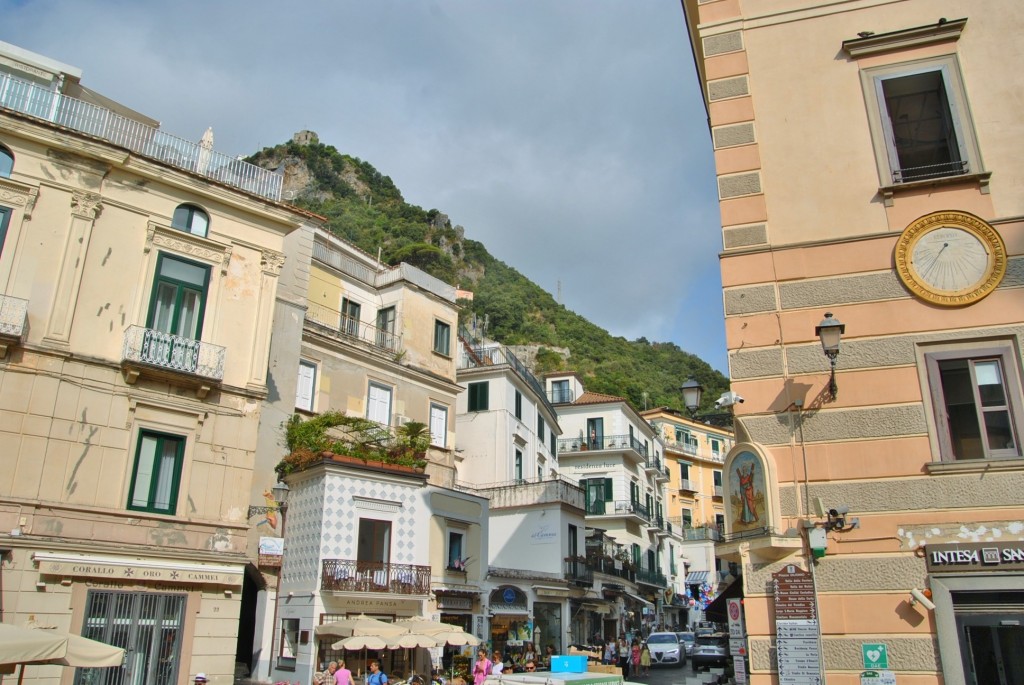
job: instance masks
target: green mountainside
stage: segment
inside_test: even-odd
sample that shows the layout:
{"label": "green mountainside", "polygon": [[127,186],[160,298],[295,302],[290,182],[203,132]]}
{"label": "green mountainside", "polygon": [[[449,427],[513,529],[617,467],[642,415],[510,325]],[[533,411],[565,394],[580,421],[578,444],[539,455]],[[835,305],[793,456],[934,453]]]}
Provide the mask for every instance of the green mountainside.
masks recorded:
{"label": "green mountainside", "polygon": [[[664,406],[681,407],[679,385],[692,374],[705,386],[705,410],[728,388],[728,379],[698,357],[680,349],[676,344],[618,338],[556,302],[552,296],[512,267],[492,256],[481,242],[465,238],[463,227],[453,227],[445,214],[406,203],[393,181],[368,163],[338,152],[334,147],[319,143],[314,134],[304,132],[288,143],[264,149],[247,160],[264,167],[285,173],[285,197],[298,206],[327,217],[329,230],[374,255],[380,248],[383,260],[393,265],[404,260],[443,280],[475,293],[472,301],[461,300],[461,323],[476,318],[488,322],[487,336],[507,345],[537,346],[535,371],[539,374],[557,370],[573,370],[581,375],[588,390],[626,397],[638,408]],[[568,360],[560,350],[569,350]]]}

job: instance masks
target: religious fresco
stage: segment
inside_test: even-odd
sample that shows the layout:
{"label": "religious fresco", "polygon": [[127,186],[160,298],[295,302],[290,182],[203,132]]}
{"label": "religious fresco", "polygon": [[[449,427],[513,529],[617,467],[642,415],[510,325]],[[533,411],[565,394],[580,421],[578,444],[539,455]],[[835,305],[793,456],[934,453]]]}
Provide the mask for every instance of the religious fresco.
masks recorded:
{"label": "religious fresco", "polygon": [[729,501],[730,531],[736,532],[763,528],[771,525],[768,519],[766,478],[764,465],[761,459],[752,452],[744,451],[732,459],[727,476],[729,487]]}

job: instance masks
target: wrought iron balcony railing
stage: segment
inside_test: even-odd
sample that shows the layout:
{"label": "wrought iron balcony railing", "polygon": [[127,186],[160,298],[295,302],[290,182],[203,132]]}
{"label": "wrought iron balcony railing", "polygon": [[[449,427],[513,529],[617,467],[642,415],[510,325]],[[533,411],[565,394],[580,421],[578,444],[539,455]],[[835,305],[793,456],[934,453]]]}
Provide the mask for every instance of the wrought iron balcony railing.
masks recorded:
{"label": "wrought iron balcony railing", "polygon": [[99,138],[142,155],[178,168],[274,201],[281,200],[283,176],[237,158],[213,150],[210,146],[168,134],[154,127],[116,113],[110,110],[4,74],[0,74],[0,107],[50,122],[81,133]]}
{"label": "wrought iron balcony railing", "polygon": [[[529,369],[515,355],[512,351],[501,345],[468,346],[459,344],[460,352],[458,362],[458,369],[465,369],[502,366],[507,365],[527,384],[545,406],[552,416],[557,415],[549,400],[543,385]],[[470,334],[464,327],[460,332],[460,340],[465,341],[470,341]]]}
{"label": "wrought iron balcony railing", "polygon": [[646,506],[638,502],[634,502],[627,500],[606,501],[598,500],[587,502],[587,508],[586,510],[588,515],[607,515],[622,516],[631,515],[639,517],[646,521],[651,518],[650,512]]}
{"label": "wrought iron balcony railing", "polygon": [[638,568],[635,573],[636,575],[636,582],[665,588],[668,584],[665,575],[659,571],[642,568]]}
{"label": "wrought iron balcony railing", "polygon": [[609,435],[607,436],[593,436],[589,439],[580,437],[574,438],[562,438],[558,440],[558,453],[602,450],[634,450],[646,463],[648,458],[648,447],[634,437],[627,435]]}
{"label": "wrought iron balcony railing", "polygon": [[589,587],[593,585],[593,569],[586,561],[576,560],[565,560],[565,566],[564,577],[575,584]]}
{"label": "wrought iron balcony railing", "polygon": [[224,347],[201,341],[182,337],[139,326],[129,326],[125,333],[122,356],[122,362],[133,362],[162,370],[193,375],[201,378],[219,382],[223,379],[225,355],[226,351]]}
{"label": "wrought iron balcony railing", "polygon": [[720,531],[714,527],[695,527],[697,528],[684,527],[679,532],[680,536],[687,541],[711,541],[716,542],[721,541],[722,537]]}
{"label": "wrought iron balcony railing", "polygon": [[27,314],[28,300],[0,294],[0,358],[5,357],[9,342],[20,342],[24,337],[28,324]]}
{"label": "wrought iron balcony railing", "polygon": [[381,329],[351,317],[346,316],[336,310],[314,303],[309,303],[306,315],[306,321],[316,325],[321,330],[334,337],[353,341],[389,352],[397,352],[401,346],[401,336],[391,331]]}
{"label": "wrought iron balcony railing", "polygon": [[429,566],[375,562],[341,559],[323,559],[321,589],[325,591],[340,592],[364,592],[390,594],[419,595],[429,595],[431,570]]}
{"label": "wrought iron balcony railing", "polygon": [[571,388],[556,388],[548,391],[548,399],[553,404],[558,404],[571,403],[575,401],[575,394]]}
{"label": "wrought iron balcony railing", "polygon": [[635,580],[635,573],[629,564],[625,562],[615,560],[602,557],[590,559],[590,566],[593,571],[615,576],[628,580],[632,582]]}

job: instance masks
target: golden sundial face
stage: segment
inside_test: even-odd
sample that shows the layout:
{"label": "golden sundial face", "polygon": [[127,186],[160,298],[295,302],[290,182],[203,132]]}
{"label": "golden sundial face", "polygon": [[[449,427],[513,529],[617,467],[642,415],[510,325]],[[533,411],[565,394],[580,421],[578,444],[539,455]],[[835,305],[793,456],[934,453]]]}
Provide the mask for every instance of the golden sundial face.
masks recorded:
{"label": "golden sundial face", "polygon": [[901,280],[914,295],[929,302],[944,306],[965,306],[983,299],[998,286],[1006,272],[1007,262],[1005,247],[997,231],[983,220],[965,212],[943,211],[924,216],[914,222],[902,232],[895,249],[895,260],[897,272]]}

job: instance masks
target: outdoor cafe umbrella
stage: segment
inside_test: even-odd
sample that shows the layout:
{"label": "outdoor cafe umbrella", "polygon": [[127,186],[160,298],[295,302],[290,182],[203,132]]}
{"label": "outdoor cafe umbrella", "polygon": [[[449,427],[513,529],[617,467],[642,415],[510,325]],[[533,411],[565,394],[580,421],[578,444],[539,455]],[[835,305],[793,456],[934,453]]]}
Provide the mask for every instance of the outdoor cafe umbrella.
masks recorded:
{"label": "outdoor cafe umbrella", "polygon": [[410,632],[427,635],[431,635],[441,632],[451,632],[460,630],[458,626],[440,622],[421,617],[413,617],[415,618],[401,619],[396,620],[393,625],[401,626]]}
{"label": "outdoor cafe umbrella", "polygon": [[354,635],[340,640],[332,644],[332,649],[341,649],[351,651],[364,650],[368,649],[375,650],[380,650],[388,648],[388,643],[381,637],[369,635]]}
{"label": "outdoor cafe umbrella", "polygon": [[431,635],[440,644],[444,644],[452,646],[478,646],[482,641],[470,633],[457,629],[453,631],[436,633]]}
{"label": "outdoor cafe umbrella", "polygon": [[71,635],[45,629],[24,628],[7,624],[0,624],[0,665],[20,665],[18,683],[22,683],[25,664],[49,664],[89,668],[112,667],[121,666],[124,658],[124,649],[76,635]]}
{"label": "outdoor cafe umbrella", "polygon": [[397,624],[383,621],[362,614],[357,616],[343,619],[320,625],[315,628],[315,634],[319,636],[340,638],[360,635],[365,636],[374,636],[385,638],[408,632],[408,628],[398,626]]}

